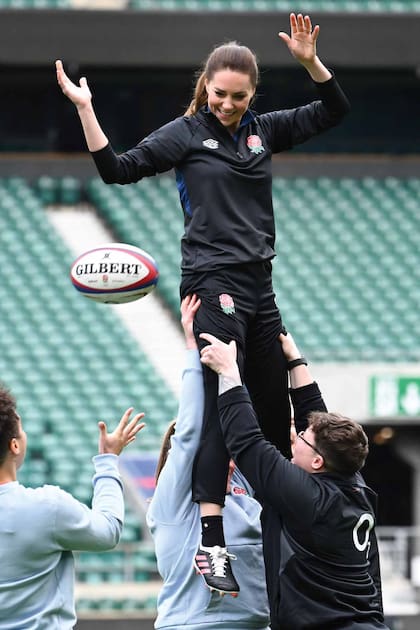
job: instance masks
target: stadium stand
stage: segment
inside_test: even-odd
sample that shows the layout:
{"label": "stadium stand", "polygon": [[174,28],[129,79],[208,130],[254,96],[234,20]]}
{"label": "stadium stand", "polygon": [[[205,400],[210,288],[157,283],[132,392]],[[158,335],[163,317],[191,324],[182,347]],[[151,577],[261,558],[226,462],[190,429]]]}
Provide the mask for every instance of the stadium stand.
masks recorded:
{"label": "stadium stand", "polygon": [[[176,400],[109,309],[81,298],[68,283],[64,282],[72,257],[45,214],[44,205],[77,204],[88,197],[118,240],[141,244],[146,243],[158,258],[161,275],[158,292],[177,318],[180,253],[179,242],[184,227],[175,182],[167,176],[145,180],[136,186],[106,186],[96,177],[83,184],[75,177],[53,178],[45,175],[30,183],[19,176],[0,180],[0,224],[2,239],[0,258],[3,281],[0,285],[0,375],[17,397],[31,447],[19,480],[29,485],[57,483],[88,504],[90,500],[91,458],[96,449],[98,418],[118,418],[122,409],[137,402],[148,412],[148,427],[139,446],[153,457],[168,419],[175,415]],[[275,288],[287,325],[295,331],[311,362],[418,361],[420,356],[418,238],[420,217],[418,212],[419,178],[274,178],[274,197],[278,255],[272,268]],[[142,615],[153,617],[159,583],[154,552],[150,539],[146,540],[141,520],[129,502],[122,543],[114,551],[103,554],[77,553],[76,560],[78,578],[77,607],[84,618],[107,614]],[[405,577],[410,573],[405,551],[400,554],[393,539],[381,543],[386,553],[385,571],[387,600],[399,614],[414,614],[419,610]],[[134,446],[127,461],[137,491],[150,492],[150,465],[139,479]]]}
{"label": "stadium stand", "polygon": [[277,11],[282,12],[300,11],[307,13],[381,13],[385,12],[396,13],[420,13],[420,0],[304,0],[297,5],[291,0],[0,0],[0,9],[61,9],[112,10],[130,9],[138,11],[189,12],[269,12]]}
{"label": "stadium stand", "polygon": [[[72,256],[49,222],[43,209],[42,198],[51,182],[45,177],[37,188],[41,198],[22,178],[0,179],[1,238],[0,263],[3,278],[0,287],[0,378],[16,396],[29,443],[27,457],[19,476],[21,482],[32,487],[46,483],[58,484],[89,505],[91,497],[92,458],[97,448],[97,422],[100,418],[114,423],[126,408],[132,405],[148,413],[148,430],[141,442],[141,449],[157,450],[164,426],[175,414],[176,400],[138,346],[122,328],[112,311],[80,297],[66,280]],[[137,582],[156,578],[156,566],[150,542],[145,543],[139,517],[128,505],[127,519],[120,544],[114,553],[99,558],[92,569],[89,556],[81,553],[77,557],[81,580],[91,583],[98,575],[102,581],[123,579],[129,567],[131,578]],[[74,199],[80,189],[73,179],[63,179],[57,188],[60,199]]]}
{"label": "stadium stand", "polygon": [[[16,395],[30,441],[29,454],[18,478],[27,485],[58,483],[86,502],[90,501],[91,456],[96,450],[96,420],[118,418],[123,407],[133,403],[146,409],[148,427],[140,443],[152,460],[162,431],[176,410],[175,397],[112,312],[80,298],[65,279],[72,256],[46,219],[43,206],[91,201],[116,237],[149,248],[158,257],[161,274],[157,294],[179,318],[179,241],[184,229],[174,180],[165,176],[124,187],[103,185],[89,163],[76,168],[68,151],[85,151],[84,142],[51,81],[51,61],[58,41],[76,74],[86,68],[97,99],[106,109],[101,117],[119,149],[158,126],[149,109],[170,118],[189,93],[191,77],[207,50],[221,37],[220,23],[229,35],[258,50],[267,95],[287,87],[300,103],[300,84],[287,69],[292,62],[278,47],[277,38],[263,35],[277,14],[285,25],[289,11],[307,12],[322,25],[322,51],[351,96],[353,111],[341,135],[340,129],[311,146],[328,159],[318,162],[312,153],[306,162],[282,160],[275,172],[274,191],[278,257],[273,261],[273,281],[285,322],[328,383],[345,373],[350,397],[360,397],[361,390],[354,386],[354,369],[377,375],[377,361],[387,374],[408,374],[420,383],[420,274],[418,238],[420,231],[417,121],[418,101],[418,27],[420,0],[304,0],[298,5],[291,0],[0,0],[3,24],[1,54],[5,92],[2,118],[0,180],[0,268],[0,377]],[[417,630],[420,626],[420,514],[417,411],[409,417],[397,412],[395,418],[366,417],[378,489],[390,527],[380,528],[384,598],[391,630]],[[77,606],[82,630],[128,628],[121,620],[134,619],[131,628],[152,627],[158,586],[154,553],[130,496],[123,540],[114,551],[103,554],[77,554]],[[151,491],[150,469],[140,478],[133,467],[134,490]],[[382,431],[389,444],[380,455],[377,440]],[[141,107],[144,92],[150,97],[149,107]],[[352,154],[346,161],[337,159],[340,152]],[[137,451],[134,444],[129,453],[135,463]],[[281,82],[275,73],[278,67],[285,73]],[[404,461],[405,476],[395,468]],[[130,78],[127,68],[132,67],[136,78]],[[127,130],[119,111],[124,108]],[[145,127],[135,132],[138,119]]]}
{"label": "stadium stand", "polygon": [[151,10],[174,11],[207,11],[211,12],[226,11],[242,12],[247,11],[255,11],[259,12],[270,11],[299,11],[307,13],[338,12],[380,12],[387,11],[399,13],[404,12],[420,12],[420,4],[419,0],[304,0],[297,5],[291,0],[130,0],[129,6],[134,9],[145,11]]}
{"label": "stadium stand", "polygon": [[[418,210],[420,180],[413,178],[403,180],[393,178],[377,179],[274,178],[274,197],[278,255],[273,264],[273,280],[278,301],[286,323],[291,329],[298,332],[299,340],[312,361],[418,361],[420,357],[420,324],[417,314],[417,307],[420,301],[420,271],[417,264],[420,221]],[[179,240],[184,228],[175,182],[167,176],[143,181],[139,186],[109,187],[97,179],[90,180],[87,194],[121,241],[130,240],[134,233],[139,242],[149,242],[151,251],[158,252],[161,271],[160,290],[165,301],[177,312],[179,305],[178,291],[180,255]]]}
{"label": "stadium stand", "polygon": [[[420,275],[418,261],[418,237],[420,226],[418,207],[420,180],[416,178],[382,178],[274,177],[273,186],[278,255],[273,264],[273,283],[286,322],[312,362],[371,364],[414,363],[420,359],[420,325],[418,314],[420,299]],[[143,180],[138,186],[106,186],[96,177],[87,184],[87,195],[114,232],[123,241],[136,237],[158,255],[161,272],[160,293],[176,315],[179,307],[178,291],[180,254],[179,241],[184,226],[175,184],[170,176]],[[390,627],[394,628],[392,617],[397,619],[395,628],[404,620],[415,618],[419,611],[414,588],[410,581],[410,562],[407,557],[408,544],[418,535],[417,531],[401,533],[392,528],[380,541],[384,562],[384,591]],[[398,545],[401,536],[407,536],[405,546]]]}
{"label": "stadium stand", "polygon": [[144,181],[140,188],[131,186],[121,187],[110,187],[105,185],[98,179],[94,179],[89,182],[87,191],[90,200],[99,210],[103,217],[123,242],[132,242],[134,234],[137,243],[148,243],[149,250],[159,254],[159,266],[160,270],[159,291],[166,302],[177,316],[179,309],[180,241],[183,231],[182,213],[179,209],[178,193],[174,181],[167,176],[153,180]]}

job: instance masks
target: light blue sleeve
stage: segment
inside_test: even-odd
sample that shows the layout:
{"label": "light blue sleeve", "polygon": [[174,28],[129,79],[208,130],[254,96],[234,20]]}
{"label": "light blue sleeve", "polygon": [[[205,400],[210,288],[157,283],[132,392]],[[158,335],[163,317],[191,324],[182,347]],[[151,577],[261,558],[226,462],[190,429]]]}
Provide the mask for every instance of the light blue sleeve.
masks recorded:
{"label": "light blue sleeve", "polygon": [[111,454],[103,454],[94,457],[95,474],[93,478],[94,491],[91,509],[77,500],[70,494],[61,489],[56,498],[56,508],[55,537],[58,545],[64,549],[98,551],[112,549],[119,541],[121,535],[124,518],[124,508],[123,487],[118,468],[118,456]]}
{"label": "light blue sleeve", "polygon": [[202,370],[198,349],[186,351],[186,366],[183,371],[182,384],[175,433],[171,439],[171,446],[166,463],[160,475],[156,489],[148,511],[149,522],[153,520],[163,522],[168,524],[183,520],[185,514],[191,510],[192,500],[192,469],[194,459],[200,440],[204,407],[204,392]]}

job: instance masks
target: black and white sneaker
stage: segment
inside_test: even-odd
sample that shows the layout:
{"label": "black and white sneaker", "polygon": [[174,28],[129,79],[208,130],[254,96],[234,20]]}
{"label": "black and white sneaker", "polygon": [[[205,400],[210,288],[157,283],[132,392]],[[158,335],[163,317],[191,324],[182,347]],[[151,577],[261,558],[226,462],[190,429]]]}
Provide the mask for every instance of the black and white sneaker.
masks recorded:
{"label": "black and white sneaker", "polygon": [[230,560],[235,560],[236,556],[228,553],[226,547],[215,546],[211,547],[205,547],[200,544],[194,559],[194,565],[198,574],[202,575],[208,587],[211,591],[218,591],[221,596],[229,594],[237,598],[240,588],[233,575],[231,567]]}

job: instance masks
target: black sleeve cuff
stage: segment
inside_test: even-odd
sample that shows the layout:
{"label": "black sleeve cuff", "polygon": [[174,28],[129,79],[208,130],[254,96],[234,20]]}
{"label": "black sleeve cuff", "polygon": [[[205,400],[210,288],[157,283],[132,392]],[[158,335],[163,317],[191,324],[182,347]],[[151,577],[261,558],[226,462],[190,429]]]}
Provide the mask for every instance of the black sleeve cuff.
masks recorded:
{"label": "black sleeve cuff", "polygon": [[105,183],[117,183],[119,171],[119,163],[118,158],[109,142],[103,149],[96,151],[90,153],[94,161],[99,174]]}
{"label": "black sleeve cuff", "polygon": [[251,403],[250,397],[248,392],[246,388],[242,385],[243,386],[237,386],[230,389],[225,392],[218,397],[218,403],[219,409],[223,409],[223,408],[232,404],[240,403],[244,402]]}
{"label": "black sleeve cuff", "polygon": [[314,382],[295,388],[291,388],[289,390],[292,401],[293,404],[298,403],[302,400],[312,395],[316,395],[321,396],[321,393],[318,385],[316,381],[312,381]]}
{"label": "black sleeve cuff", "polygon": [[339,85],[334,75],[328,80],[324,82],[314,82],[315,85],[320,95],[322,101],[324,105],[330,113],[334,113],[336,115],[343,116],[350,111],[350,104],[340,85]]}
{"label": "black sleeve cuff", "polygon": [[327,408],[322,397],[320,390],[317,383],[313,381],[313,383],[294,389],[290,389],[290,395],[293,407],[296,432],[307,429],[308,415],[313,411],[327,411]]}

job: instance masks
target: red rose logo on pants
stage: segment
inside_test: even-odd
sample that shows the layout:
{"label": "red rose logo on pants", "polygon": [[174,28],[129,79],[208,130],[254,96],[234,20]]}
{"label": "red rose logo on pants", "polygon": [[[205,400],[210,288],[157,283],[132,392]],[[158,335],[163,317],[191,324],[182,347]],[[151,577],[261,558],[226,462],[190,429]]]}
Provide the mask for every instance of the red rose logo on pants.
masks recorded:
{"label": "red rose logo on pants", "polygon": [[224,313],[229,315],[235,313],[235,307],[233,299],[230,295],[226,294],[220,294],[219,297],[219,301],[221,308]]}

